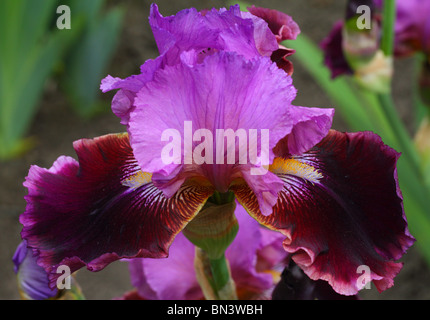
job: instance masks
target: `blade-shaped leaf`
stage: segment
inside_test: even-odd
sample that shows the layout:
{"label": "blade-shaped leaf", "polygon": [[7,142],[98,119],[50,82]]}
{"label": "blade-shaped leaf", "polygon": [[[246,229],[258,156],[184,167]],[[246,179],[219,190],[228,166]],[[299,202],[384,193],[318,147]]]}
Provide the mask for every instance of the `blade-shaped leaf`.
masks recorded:
{"label": "blade-shaped leaf", "polygon": [[124,13],[122,9],[117,8],[110,11],[104,16],[89,24],[79,41],[67,55],[66,68],[62,81],[66,93],[74,109],[82,116],[87,117],[92,115],[98,111],[98,101],[100,97],[100,89],[99,91],[100,80],[105,76],[105,72],[108,65],[116,48],[121,27]]}

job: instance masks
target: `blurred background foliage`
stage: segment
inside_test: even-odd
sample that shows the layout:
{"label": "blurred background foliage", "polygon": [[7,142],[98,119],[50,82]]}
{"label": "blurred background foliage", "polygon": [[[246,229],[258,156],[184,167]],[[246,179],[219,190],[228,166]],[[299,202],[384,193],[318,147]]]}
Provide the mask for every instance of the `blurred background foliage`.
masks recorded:
{"label": "blurred background foliage", "polygon": [[[105,72],[116,48],[124,14],[124,9],[118,6],[107,9],[104,0],[81,1],[77,0],[46,0],[42,1],[22,0],[1,0],[0,6],[0,160],[4,161],[20,155],[33,146],[33,141],[26,134],[36,113],[46,80],[50,77],[58,77],[59,84],[73,110],[83,118],[92,117],[101,110],[99,95],[100,80],[105,76]],[[56,9],[61,5],[66,5],[69,10],[61,11]],[[58,25],[67,25],[71,28],[58,28]]]}

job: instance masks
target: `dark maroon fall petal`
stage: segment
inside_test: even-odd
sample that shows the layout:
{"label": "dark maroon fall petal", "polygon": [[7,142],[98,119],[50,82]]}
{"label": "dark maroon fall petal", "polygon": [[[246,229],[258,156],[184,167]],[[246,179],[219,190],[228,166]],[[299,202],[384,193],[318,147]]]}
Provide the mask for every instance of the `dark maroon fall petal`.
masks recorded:
{"label": "dark maroon fall petal", "polygon": [[296,39],[300,31],[298,24],[288,15],[282,12],[272,9],[258,7],[252,6],[247,8],[250,13],[266,21],[269,27],[272,32],[276,37],[278,42],[279,43],[285,40],[292,40]]}
{"label": "dark maroon fall petal", "polygon": [[288,75],[292,75],[294,71],[294,67],[292,62],[287,59],[287,57],[292,56],[290,55],[294,54],[295,50],[286,48],[282,48],[280,47],[279,49],[273,52],[271,56],[271,60],[277,64],[278,68],[279,68],[285,71]]}
{"label": "dark maroon fall petal", "polygon": [[279,45],[278,49],[272,52],[271,56],[271,60],[276,63],[279,68],[285,71],[288,75],[292,75],[294,71],[293,63],[286,58],[294,54],[295,50],[287,48],[280,44],[283,40],[295,40],[300,33],[300,29],[297,23],[288,15],[276,10],[252,6],[247,8],[251,14],[260,18],[267,22],[269,28],[273,34],[274,34]]}
{"label": "dark maroon fall petal", "polygon": [[346,296],[336,293],[330,285],[326,281],[320,280],[315,281],[309,278],[297,265],[293,260],[290,260],[285,267],[281,275],[281,278],[272,293],[272,300],[357,300],[360,298],[356,295]]}
{"label": "dark maroon fall petal", "polygon": [[133,155],[127,134],[111,134],[93,139],[83,139],[73,143],[80,162],[68,157],[60,157],[49,170],[32,165],[24,184],[28,189],[26,212],[20,216],[20,221],[23,225],[22,238],[27,240],[28,246],[37,250],[39,254],[38,262],[50,275],[50,286],[55,288],[57,266],[64,264],[69,266],[72,272],[86,265],[90,271],[99,271],[110,263],[121,258],[142,257],[158,258],[167,256],[169,247],[175,236],[200,209],[212,192],[211,188],[188,181],[171,198],[167,198],[151,183],[151,174],[141,172]]}
{"label": "dark maroon fall petal", "polygon": [[261,223],[270,228],[281,231],[286,237],[284,241],[284,249],[293,254],[292,258],[312,280],[327,280],[336,292],[346,295],[354,295],[371,279],[380,292],[393,285],[393,280],[403,265],[392,260],[398,260],[413,243],[414,239],[409,233],[403,207],[402,195],[398,186],[396,164],[399,154],[382,142],[379,136],[370,132],[350,133],[342,133],[331,130],[329,134],[317,145],[303,155],[287,159],[276,158],[270,170],[284,180],[284,188],[281,192],[271,215],[265,216],[260,213],[257,201],[251,190],[244,184],[237,184],[231,187],[241,204]]}

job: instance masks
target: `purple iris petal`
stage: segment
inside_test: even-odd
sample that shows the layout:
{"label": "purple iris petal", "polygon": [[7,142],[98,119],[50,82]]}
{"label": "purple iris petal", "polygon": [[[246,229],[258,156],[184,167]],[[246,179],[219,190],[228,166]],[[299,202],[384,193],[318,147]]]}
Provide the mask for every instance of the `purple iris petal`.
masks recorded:
{"label": "purple iris petal", "polygon": [[[230,265],[232,276],[239,291],[245,291],[260,297],[263,295],[267,298],[274,286],[273,276],[267,272],[275,267],[285,258],[286,254],[281,245],[282,235],[276,232],[261,228],[257,222],[248,215],[242,207],[238,205],[235,213],[239,223],[239,231],[235,239],[225,253]],[[139,295],[145,299],[156,300],[172,299],[177,300],[195,300],[204,298],[196,278],[193,264],[195,248],[182,234],[178,234],[170,249],[170,253],[168,259],[133,259],[128,262],[133,286],[137,288]]]}
{"label": "purple iris petal", "polygon": [[196,300],[201,299],[203,295],[201,291],[194,272],[194,252],[195,248],[193,244],[185,238],[183,234],[179,233],[172,244],[169,251],[169,257],[165,259],[133,259],[128,261],[132,285],[137,289],[140,296],[149,300]]}
{"label": "purple iris petal", "polygon": [[273,52],[278,49],[277,39],[268,26],[268,23],[262,19],[248,12],[241,12],[241,16],[244,18],[253,20],[254,30],[254,39],[256,47],[259,53],[263,56],[271,56]]}
{"label": "purple iris petal", "polygon": [[391,260],[398,260],[413,243],[414,239],[409,233],[404,213],[401,193],[398,186],[396,164],[399,154],[384,144],[378,136],[370,132],[356,133],[341,133],[331,130],[327,137],[309,151],[299,156],[291,158],[276,158],[270,170],[281,178],[284,183],[284,188],[280,193],[272,215],[266,217],[260,213],[257,199],[246,185],[236,185],[233,190],[238,199],[259,222],[269,227],[280,231],[285,235],[284,248],[293,254],[292,258],[312,280],[324,279],[340,294],[353,295],[365,285],[359,281],[361,266],[369,270],[367,281],[373,280],[378,290],[382,291],[393,285],[393,279],[403,266]]}
{"label": "purple iris petal", "polygon": [[[216,129],[259,129],[270,129],[270,149],[274,147],[277,141],[290,133],[294,124],[290,115],[291,103],[295,96],[295,89],[290,78],[267,58],[249,61],[235,54],[218,53],[206,59],[204,63],[193,66],[179,64],[173,67],[167,67],[157,73],[154,80],[146,85],[139,93],[135,101],[136,107],[131,114],[130,127],[131,143],[136,157],[142,169],[151,172],[158,172],[162,170],[168,175],[175,168],[166,166],[161,158],[161,152],[165,145],[160,139],[165,130],[174,129],[180,132],[184,141],[184,122],[191,122],[193,131],[204,129],[210,130],[215,137]],[[224,192],[228,185],[229,181],[222,183],[212,183],[216,185],[223,185]],[[185,163],[184,158],[179,165]],[[214,163],[217,157],[213,157]]]}
{"label": "purple iris petal", "polygon": [[283,236],[279,233],[261,227],[255,219],[251,218],[242,206],[238,204],[235,213],[237,219],[239,223],[239,230],[235,239],[226,251],[226,256],[229,261],[233,278],[238,288],[249,292],[262,293],[268,294],[267,290],[273,289],[273,276],[268,271],[279,272],[277,268],[286,255],[285,251],[282,246],[282,242]]}
{"label": "purple iris petal", "polygon": [[[154,35],[155,40],[159,49],[160,55],[164,56],[165,65],[173,65],[179,62],[179,57],[181,52],[193,49],[200,51],[209,48],[217,49],[218,50],[223,49],[222,44],[218,41],[219,31],[219,26],[212,26],[203,15],[194,8],[186,9],[178,12],[176,15],[164,17],[159,13],[157,5],[152,4],[149,18],[149,22]],[[250,32],[253,26],[250,25]]]}
{"label": "purple iris petal", "polygon": [[133,105],[136,94],[146,82],[152,80],[154,73],[162,64],[162,57],[159,57],[153,60],[147,60],[141,67],[141,74],[137,75],[133,75],[125,79],[121,79],[116,77],[108,76],[102,80],[100,88],[103,92],[107,92],[111,90],[120,89],[115,95],[112,101],[112,112],[121,119],[121,124],[127,125],[129,120],[129,113]]}
{"label": "purple iris petal", "polygon": [[147,60],[141,68],[141,74],[132,76],[126,79],[116,78],[109,76],[102,81],[101,90],[105,92],[116,89],[120,89],[112,101],[112,110],[121,120],[121,124],[128,125],[129,116],[136,94],[144,84],[152,79],[155,70],[179,63],[181,54],[191,50],[197,52],[199,56],[196,62],[200,62],[208,55],[219,50],[238,53],[249,59],[262,55],[270,56],[278,47],[276,39],[265,22],[261,19],[252,15],[248,16],[241,12],[239,6],[233,6],[229,9],[213,10],[202,13],[193,8],[183,10],[172,16],[164,17],[159,13],[157,5],[153,4],[151,8],[149,20],[160,54],[155,60]]}
{"label": "purple iris petal", "polygon": [[79,162],[69,157],[60,157],[49,170],[32,165],[25,183],[28,190],[26,212],[20,216],[20,221],[24,226],[21,234],[31,248],[37,248],[39,265],[43,266],[50,275],[50,284],[53,288],[58,275],[54,272],[60,264],[68,265],[72,272],[86,265],[89,270],[96,271],[103,269],[110,262],[126,257],[163,257],[167,255],[168,248],[176,235],[199,210],[213,191],[201,185],[184,184],[175,195],[168,199],[151,183],[151,174],[141,172],[135,160],[126,134],[118,135],[113,134],[91,140],[85,139],[75,142],[74,146],[79,158]]}
{"label": "purple iris petal", "polygon": [[167,65],[172,65],[178,62],[181,52],[188,51],[193,49],[203,54],[208,53],[205,49],[220,50],[231,52],[235,52],[249,59],[259,56],[270,56],[272,52],[278,49],[276,38],[271,32],[266,22],[256,16],[241,12],[238,5],[231,6],[229,9],[222,9],[218,10],[214,9],[203,12],[199,12],[193,8],[183,10],[172,16],[164,17],[159,13],[157,5],[153,4],[151,10],[149,21],[157,44],[161,55],[165,55]]}
{"label": "purple iris petal", "polygon": [[[294,152],[302,152],[311,147],[321,139],[328,131],[332,121],[333,109],[311,109],[292,106],[291,102],[295,97],[296,91],[292,84],[291,78],[273,64],[268,57],[248,61],[240,55],[220,52],[207,57],[203,63],[195,65],[183,63],[158,71],[151,82],[147,83],[139,92],[135,101],[136,106],[130,115],[129,130],[131,143],[136,157],[142,170],[167,175],[181,167],[189,172],[206,177],[216,189],[222,192],[227,191],[232,180],[248,173],[251,161],[246,164],[238,164],[239,154],[235,158],[235,164],[228,164],[227,158],[222,165],[218,161],[215,153],[217,145],[215,137],[217,129],[238,131],[243,129],[248,135],[250,130],[268,130],[270,136],[268,150],[270,162],[274,156],[272,150],[279,140],[290,134]],[[194,164],[191,161],[187,167],[187,160],[190,156],[185,147],[185,122],[192,124],[192,133],[200,129],[210,130],[213,138],[213,150],[212,163],[195,166],[195,170],[186,169]],[[160,140],[167,130],[173,130],[181,135],[182,145],[178,145],[181,151],[181,157],[176,163],[166,164],[161,154],[167,143]],[[256,193],[270,190],[273,195],[268,198],[260,197],[262,209],[266,214],[271,214],[271,207],[276,200],[277,192],[275,180],[268,174],[260,178],[258,183],[248,183],[261,187]],[[194,148],[198,143],[192,142]],[[236,152],[240,149],[238,145]]]}
{"label": "purple iris petal", "polygon": [[29,298],[35,300],[39,300],[48,299],[56,296],[58,292],[56,288],[53,290],[48,286],[49,282],[48,275],[44,269],[37,264],[37,257],[33,252],[33,250],[27,247],[26,241],[22,241],[18,246],[13,257],[14,266],[14,270],[18,278],[19,287],[23,294]]}
{"label": "purple iris petal", "polygon": [[[311,108],[294,106],[294,112],[291,112],[292,117],[295,124],[291,133],[280,141],[279,141],[275,151],[276,155],[283,157],[290,155],[299,155],[307,151],[322,140],[328,133],[331,127],[335,109]],[[279,148],[282,148],[283,152],[281,152]],[[289,153],[285,153],[286,150]]]}

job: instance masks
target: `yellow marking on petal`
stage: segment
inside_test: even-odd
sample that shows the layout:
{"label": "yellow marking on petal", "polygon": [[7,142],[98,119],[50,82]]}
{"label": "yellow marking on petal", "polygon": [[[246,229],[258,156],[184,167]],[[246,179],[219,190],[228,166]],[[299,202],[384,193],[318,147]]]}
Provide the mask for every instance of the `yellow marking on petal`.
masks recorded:
{"label": "yellow marking on petal", "polygon": [[150,183],[152,178],[152,173],[145,172],[141,171],[140,171],[135,174],[127,178],[122,181],[122,185],[127,186],[131,188],[137,188],[143,185]]}
{"label": "yellow marking on petal", "polygon": [[273,280],[273,284],[277,284],[281,279],[281,272],[280,272],[276,270],[272,270],[268,269],[270,270],[265,270],[261,272],[266,273],[271,275]]}
{"label": "yellow marking on petal", "polygon": [[273,162],[274,163],[270,165],[269,169],[272,173],[279,174],[284,174],[293,175],[307,180],[313,182],[317,182],[324,177],[317,169],[312,166],[307,164],[291,158],[287,159],[279,158],[275,158]]}
{"label": "yellow marking on petal", "polygon": [[128,133],[127,132],[123,132],[121,133],[117,133],[115,134],[118,138],[122,138],[128,136]]}

